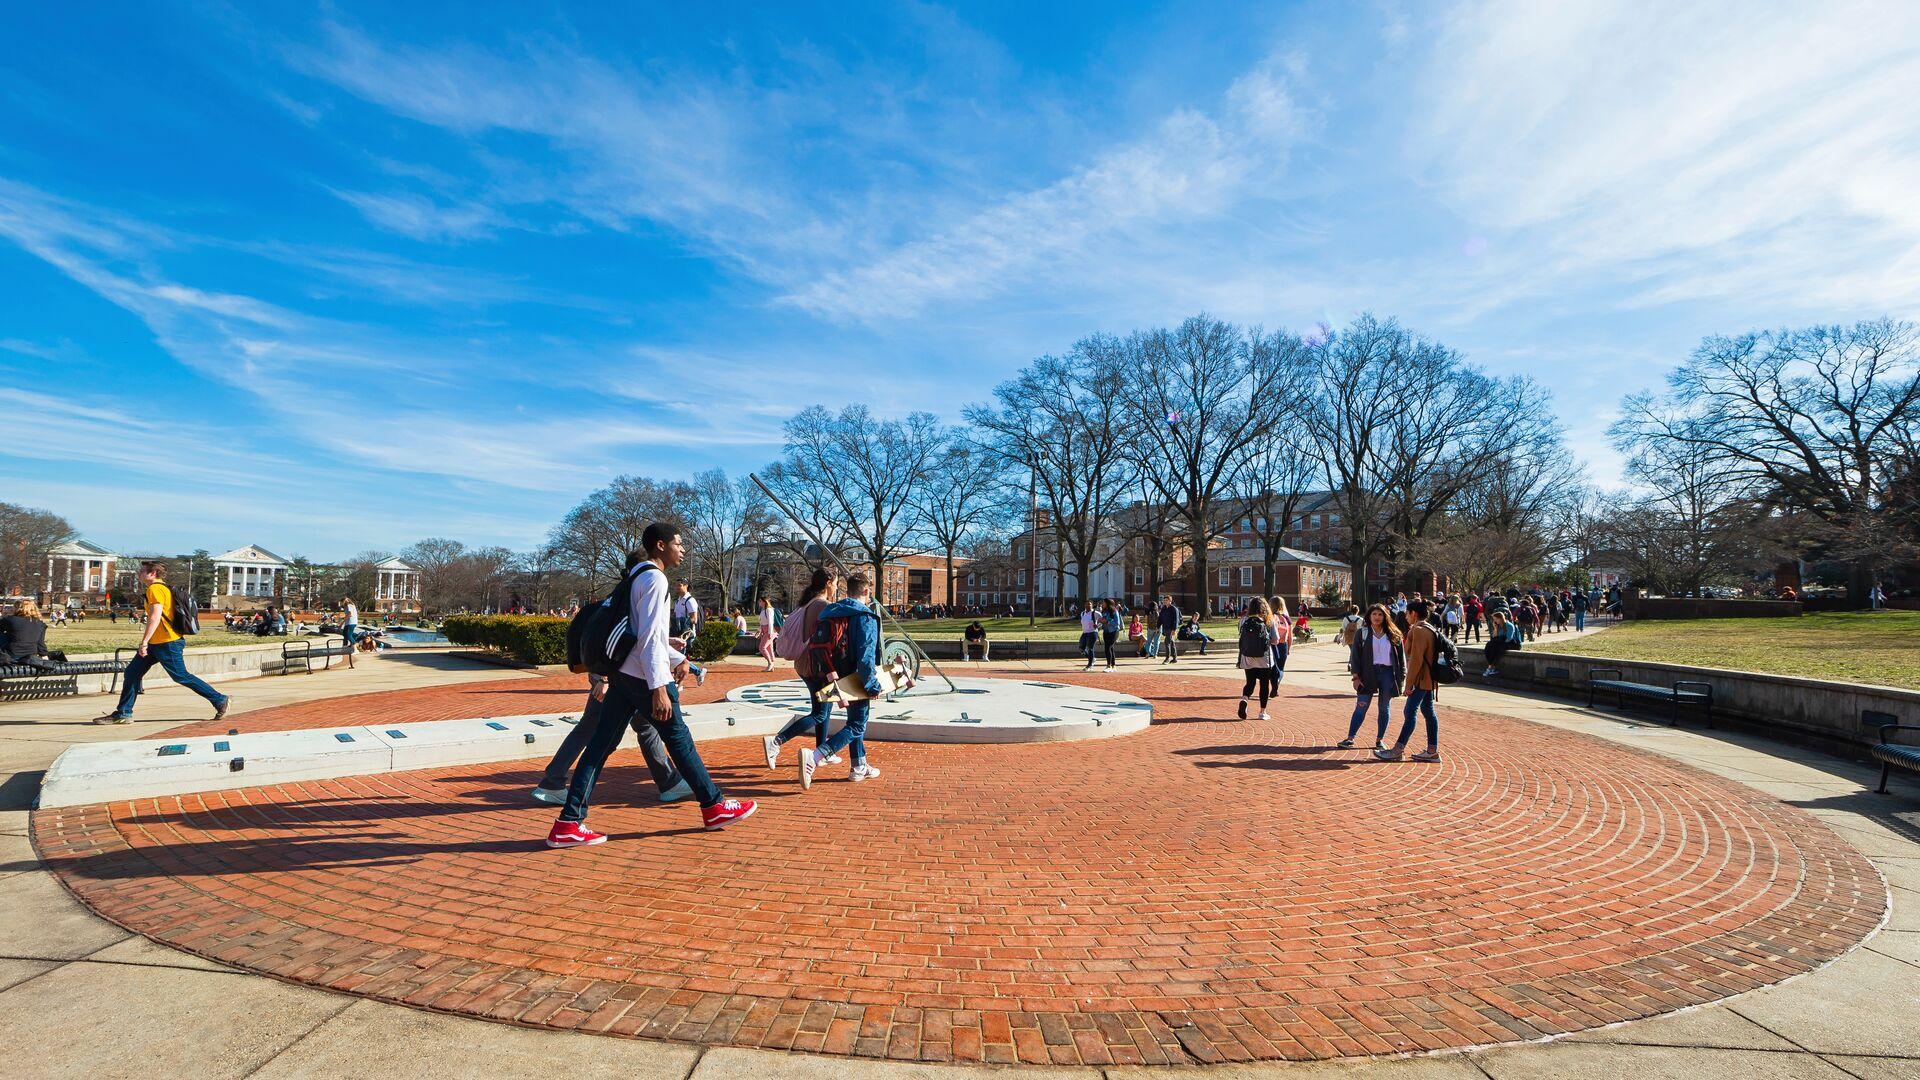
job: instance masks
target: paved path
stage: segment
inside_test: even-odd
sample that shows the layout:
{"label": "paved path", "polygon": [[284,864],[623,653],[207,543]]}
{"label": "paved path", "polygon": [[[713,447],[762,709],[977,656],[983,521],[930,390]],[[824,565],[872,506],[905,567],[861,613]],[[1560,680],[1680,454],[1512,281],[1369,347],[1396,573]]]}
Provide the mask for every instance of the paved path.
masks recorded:
{"label": "paved path", "polygon": [[[27,917],[9,920],[0,940],[0,998],[0,1033],[98,1027],[112,1039],[70,1039],[50,1047],[44,1072],[336,1075],[374,1071],[399,1075],[492,1075],[613,1070],[645,1076],[908,1075],[895,1063],[769,1054],[759,1051],[558,1035],[413,1011],[233,974],[133,937],[80,911],[18,847],[0,872],[0,901]],[[1679,758],[1809,809],[1882,868],[1894,884],[1893,927],[1830,967],[1794,982],[1691,1013],[1575,1036],[1554,1044],[1365,1064],[1367,1074],[1425,1076],[1617,1075],[1625,1068],[1647,1076],[1915,1076],[1914,995],[1920,880],[1914,791],[1895,799],[1859,795],[1861,769],[1766,745],[1624,723],[1561,705],[1476,691],[1459,691],[1446,703],[1574,728]],[[1286,771],[1234,768],[1306,739],[1243,738],[1258,726],[1196,722],[1167,731],[1227,734],[1263,753],[1187,755],[1189,773],[1210,760],[1245,784],[1276,774],[1325,782],[1390,766]],[[1557,736],[1516,724],[1458,721],[1459,747],[1446,769]],[[824,785],[790,812],[801,828],[777,830],[793,841],[809,835],[799,814],[842,814],[883,789]],[[1160,694],[1198,698],[1188,708],[1224,717],[1203,678],[1228,674],[1214,661],[1181,668],[1182,680],[1161,684]],[[881,781],[895,791],[939,783],[938,762],[912,760],[912,747],[879,748],[898,770]],[[1328,650],[1299,652],[1288,684],[1305,692],[1339,687]],[[1341,711],[1332,696],[1272,727],[1277,736],[1299,722],[1324,743],[1325,713]],[[559,856],[580,861],[669,841],[647,838]],[[1365,806],[1349,813],[1357,843],[1368,843],[1369,811]],[[1098,1066],[1067,1075],[1136,1076],[1128,1067]],[[19,843],[24,822],[16,812],[3,819],[8,843]],[[365,821],[362,831],[412,827],[410,819]],[[772,817],[719,837],[761,843],[747,828],[776,823]],[[1388,821],[1377,826],[1404,840],[1414,824]],[[1318,1067],[1277,1067],[1276,1075],[1320,1075]],[[853,866],[870,848],[839,856]],[[1217,734],[1201,746],[1235,746]],[[491,807],[470,816],[523,812]],[[783,797],[763,813],[787,812]]]}

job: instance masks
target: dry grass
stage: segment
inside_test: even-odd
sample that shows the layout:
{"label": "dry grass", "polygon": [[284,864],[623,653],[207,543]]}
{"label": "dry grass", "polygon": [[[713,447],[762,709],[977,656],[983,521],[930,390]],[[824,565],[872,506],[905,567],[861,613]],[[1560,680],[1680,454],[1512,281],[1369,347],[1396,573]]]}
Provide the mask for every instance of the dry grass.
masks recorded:
{"label": "dry grass", "polygon": [[1644,660],[1920,689],[1920,611],[1814,613],[1795,618],[1761,618],[1630,622],[1591,635],[1550,645],[1545,651],[1628,660]]}

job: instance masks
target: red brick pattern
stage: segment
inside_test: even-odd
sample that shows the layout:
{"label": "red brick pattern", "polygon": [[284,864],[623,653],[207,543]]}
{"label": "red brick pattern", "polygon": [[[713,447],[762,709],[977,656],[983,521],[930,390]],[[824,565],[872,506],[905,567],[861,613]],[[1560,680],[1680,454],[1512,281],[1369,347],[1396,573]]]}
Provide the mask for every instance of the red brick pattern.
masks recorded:
{"label": "red brick pattern", "polygon": [[[503,763],[38,812],[32,822],[40,854],[80,898],[105,917],[173,946],[284,978],[407,1004],[539,1026],[679,1040],[928,1061],[1158,1063],[1351,1056],[1512,1041],[1652,1015],[1774,983],[1839,955],[1874,929],[1886,897],[1871,864],[1811,817],[1751,790],[1656,756],[1524,722],[1448,710],[1443,764],[1383,764],[1334,748],[1349,704],[1339,696],[1289,688],[1272,722],[1235,723],[1216,679],[1142,675],[1084,679],[1155,700],[1157,725],[1129,738],[1024,746],[875,745],[881,780],[852,786],[835,774],[801,795],[790,770],[767,774],[755,739],[703,743],[703,754],[728,790],[764,800],[759,817],[722,833],[701,833],[692,807],[656,805],[636,753],[624,750],[603,784],[591,822],[613,838],[598,848],[549,853],[538,844],[553,813],[524,801],[538,764]],[[301,705],[271,723],[322,707],[333,724],[399,707],[413,720],[467,707],[494,684]]]}

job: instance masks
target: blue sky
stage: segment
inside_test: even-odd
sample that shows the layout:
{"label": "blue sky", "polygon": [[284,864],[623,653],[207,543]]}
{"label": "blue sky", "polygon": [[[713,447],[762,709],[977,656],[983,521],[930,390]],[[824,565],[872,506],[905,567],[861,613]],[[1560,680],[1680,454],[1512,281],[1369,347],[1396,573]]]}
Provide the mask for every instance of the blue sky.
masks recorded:
{"label": "blue sky", "polygon": [[1651,385],[1705,334],[1915,311],[1920,280],[1920,4],[1669,4],[1391,3],[1143,5],[1108,4],[525,6],[327,4],[308,12],[220,5],[38,5],[9,12],[0,84],[0,498],[59,510],[93,540],[125,551],[263,545],[325,559],[436,535],[527,548],[580,496],[622,471],[680,477],[717,464],[739,473],[777,455],[780,421],[808,404],[862,399],[884,414],[926,407],[952,418],[1029,359],[1089,333],[1166,324],[1194,312],[1298,330],[1367,310],[1394,315],[1497,372],[1529,372],[1550,386],[1575,447],[1602,481],[1619,473],[1602,434],[1620,394]]}

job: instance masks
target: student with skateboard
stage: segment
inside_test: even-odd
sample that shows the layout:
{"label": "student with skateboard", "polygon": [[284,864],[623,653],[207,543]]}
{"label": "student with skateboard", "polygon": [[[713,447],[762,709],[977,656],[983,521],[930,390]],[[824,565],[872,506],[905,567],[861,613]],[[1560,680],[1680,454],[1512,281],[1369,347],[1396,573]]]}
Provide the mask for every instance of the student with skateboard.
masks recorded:
{"label": "student with skateboard", "polygon": [[855,572],[846,578],[847,597],[823,608],[810,647],[810,657],[817,671],[829,667],[835,676],[855,678],[866,696],[845,701],[846,723],[817,749],[801,748],[799,774],[802,789],[810,788],[817,766],[843,749],[850,749],[852,764],[849,780],[856,782],[879,777],[880,771],[867,762],[864,734],[873,699],[886,692],[879,679],[880,641],[879,619],[870,604],[871,584],[866,574]]}

